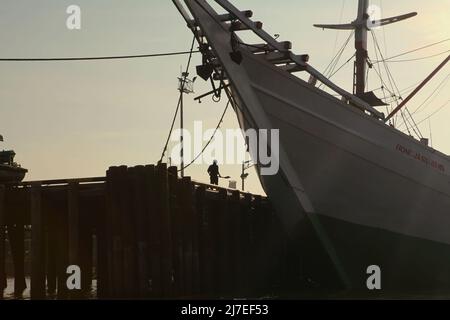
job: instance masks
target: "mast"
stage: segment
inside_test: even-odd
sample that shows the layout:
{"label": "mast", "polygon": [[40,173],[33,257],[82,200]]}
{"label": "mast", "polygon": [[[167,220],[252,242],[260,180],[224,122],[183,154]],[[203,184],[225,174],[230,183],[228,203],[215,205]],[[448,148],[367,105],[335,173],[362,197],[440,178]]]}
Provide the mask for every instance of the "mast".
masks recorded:
{"label": "mast", "polygon": [[358,15],[356,21],[354,22],[355,26],[355,38],[356,60],[354,66],[354,77],[353,94],[358,96],[362,96],[365,92],[366,82],[366,74],[368,54],[367,47],[368,25],[368,20],[369,16],[367,12],[369,5],[369,0],[359,0],[358,9]]}
{"label": "mast", "polygon": [[383,26],[404,20],[416,16],[417,12],[414,12],[398,16],[379,20],[372,20],[368,12],[369,8],[369,0],[358,0],[358,7],[357,18],[353,22],[346,24],[315,24],[314,26],[322,29],[345,30],[355,30],[355,48],[356,52],[355,55],[356,59],[354,65],[353,94],[359,97],[363,97],[365,93],[368,52],[367,44],[368,36],[368,32],[372,26]]}

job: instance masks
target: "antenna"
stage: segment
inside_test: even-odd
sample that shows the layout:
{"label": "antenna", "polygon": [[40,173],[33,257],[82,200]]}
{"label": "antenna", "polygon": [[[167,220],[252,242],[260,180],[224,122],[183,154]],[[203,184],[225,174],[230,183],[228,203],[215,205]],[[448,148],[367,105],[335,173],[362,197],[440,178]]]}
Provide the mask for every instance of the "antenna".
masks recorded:
{"label": "antenna", "polygon": [[181,76],[177,79],[179,80],[178,89],[180,93],[180,142],[181,146],[180,155],[181,162],[180,167],[181,165],[180,173],[181,177],[184,177],[184,136],[183,132],[184,128],[184,100],[183,98],[184,94],[189,94],[194,93],[194,82],[196,81],[196,77],[192,79],[192,80],[188,78],[189,74],[190,73],[181,71]]}
{"label": "antenna", "polygon": [[367,40],[368,31],[374,27],[382,26],[394,23],[416,16],[416,12],[409,13],[404,15],[378,20],[371,20],[371,17],[368,12],[369,6],[369,0],[358,0],[358,12],[356,20],[347,24],[314,24],[315,27],[324,29],[343,30],[355,30],[355,39],[356,59],[354,67],[354,81],[353,94],[359,97],[364,96],[366,84],[366,72],[368,55]]}

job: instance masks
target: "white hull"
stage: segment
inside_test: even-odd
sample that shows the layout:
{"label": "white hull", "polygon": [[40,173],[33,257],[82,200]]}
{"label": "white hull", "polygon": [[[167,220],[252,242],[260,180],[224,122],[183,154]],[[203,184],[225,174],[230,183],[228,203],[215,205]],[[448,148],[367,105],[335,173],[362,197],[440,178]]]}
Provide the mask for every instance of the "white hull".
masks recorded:
{"label": "white hull", "polygon": [[[367,226],[381,228],[402,234],[450,244],[450,162],[448,157],[391,128],[332,97],[328,97],[301,80],[290,75],[281,73],[273,67],[248,54],[241,65],[250,79],[248,89],[254,91],[273,129],[280,129],[280,142],[294,166],[295,171],[313,205],[315,212],[350,222]],[[406,154],[398,146],[411,149],[437,164],[433,166]],[[261,176],[262,180],[269,181],[265,176]]]}
{"label": "white hull", "polygon": [[[348,280],[346,274],[350,270],[364,274],[365,270],[350,265],[345,254],[353,249],[339,244],[336,235],[341,231],[332,229],[343,223],[369,230],[380,230],[387,233],[388,239],[398,239],[393,234],[412,239],[415,247],[417,239],[425,241],[424,252],[429,250],[429,243],[437,243],[436,261],[428,266],[432,275],[437,261],[450,263],[450,255],[443,253],[450,242],[450,158],[443,154],[390,127],[383,122],[347,104],[282,70],[241,46],[243,61],[239,64],[232,60],[229,53],[233,51],[230,33],[216,18],[204,0],[186,0],[189,9],[198,22],[229,80],[237,103],[235,107],[241,127],[245,129],[280,129],[280,172],[274,176],[260,176],[265,189],[287,229],[292,232],[305,220],[309,221],[343,281]],[[383,244],[382,239],[373,239],[380,254],[373,256],[383,263],[401,253],[395,243]],[[352,233],[346,239],[353,239],[355,246],[362,245]],[[329,217],[335,222],[323,224],[321,217]],[[398,257],[407,266],[412,257]],[[450,274],[438,275],[450,284]],[[378,263],[375,258],[371,263]]]}

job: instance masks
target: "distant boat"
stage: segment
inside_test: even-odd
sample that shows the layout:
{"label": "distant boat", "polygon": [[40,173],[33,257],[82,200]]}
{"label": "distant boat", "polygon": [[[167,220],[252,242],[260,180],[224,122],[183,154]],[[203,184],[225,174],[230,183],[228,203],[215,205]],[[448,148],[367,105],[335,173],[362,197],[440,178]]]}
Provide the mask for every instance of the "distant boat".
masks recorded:
{"label": "distant boat", "polygon": [[[24,178],[28,170],[23,168],[18,164],[14,162],[14,158],[16,154],[13,150],[0,151],[0,184],[11,183],[16,183],[21,182]],[[0,141],[3,141],[3,138],[0,134]]]}
{"label": "distant boat", "polygon": [[[450,289],[450,157],[429,146],[426,138],[416,139],[398,129],[395,122],[390,122],[417,91],[421,89],[432,76],[449,61],[450,56],[407,98],[386,116],[376,108],[387,107],[387,102],[377,98],[372,91],[367,91],[367,70],[373,66],[368,56],[367,39],[371,24],[382,26],[413,17],[416,13],[372,21],[368,13],[369,0],[359,0],[357,19],[348,25],[315,25],[325,29],[350,30],[355,36],[356,60],[354,66],[353,93],[348,92],[331,81],[330,76],[320,73],[309,64],[309,55],[294,55],[291,42],[280,42],[262,29],[262,23],[250,20],[253,12],[237,10],[228,0],[183,0],[172,0],[198,41],[204,64],[196,70],[205,79],[220,80],[220,86],[215,85],[214,91],[225,90],[236,112],[242,129],[280,129],[279,173],[274,176],[259,175],[264,188],[287,230],[301,237],[302,271],[313,278],[326,278],[330,271],[325,265],[331,265],[346,287],[365,288],[368,266],[379,265],[383,275],[383,288],[399,288],[446,290]],[[260,43],[246,43],[240,36],[239,31],[252,31],[259,39]],[[309,76],[309,82],[296,76],[296,72]],[[213,6],[223,8],[220,13]],[[263,166],[257,163],[257,170]]]}

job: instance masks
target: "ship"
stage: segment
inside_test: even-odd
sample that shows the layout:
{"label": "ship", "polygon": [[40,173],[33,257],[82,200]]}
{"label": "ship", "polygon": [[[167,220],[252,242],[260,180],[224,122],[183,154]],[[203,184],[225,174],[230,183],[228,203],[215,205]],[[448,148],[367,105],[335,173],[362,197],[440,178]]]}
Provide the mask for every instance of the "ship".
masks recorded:
{"label": "ship", "polygon": [[[18,164],[14,160],[16,153],[12,150],[4,150],[0,152],[0,184],[12,184],[21,182],[25,177],[25,176],[28,171],[27,169],[23,168]],[[3,141],[3,138],[0,134],[0,141]]]}
{"label": "ship", "polygon": [[[279,130],[280,135],[278,160],[280,169],[276,175],[261,175],[263,164],[254,159],[262,185],[286,230],[297,241],[302,273],[325,288],[368,289],[372,270],[378,270],[382,289],[403,292],[444,292],[450,289],[450,156],[431,147],[425,138],[419,139],[398,129],[393,121],[400,113],[413,94],[399,103],[386,114],[380,110],[387,105],[371,91],[367,91],[368,51],[367,47],[370,25],[384,26],[414,17],[416,12],[375,21],[369,16],[369,0],[359,0],[357,18],[349,24],[327,25],[315,25],[322,29],[353,30],[355,42],[353,92],[346,91],[309,63],[309,55],[292,53],[292,42],[281,41],[264,30],[262,22],[252,20],[253,12],[249,10],[242,11],[226,0],[172,0],[196,39],[203,58],[203,64],[197,67],[198,75],[213,82],[213,93],[224,92],[231,101],[242,130],[253,129]],[[261,43],[248,43],[238,34],[242,31],[251,31]],[[413,93],[417,93],[450,60],[450,55]],[[270,151],[272,142],[266,137],[260,138]]]}

